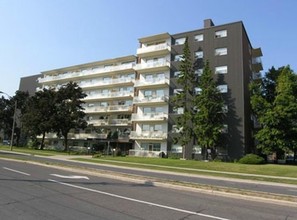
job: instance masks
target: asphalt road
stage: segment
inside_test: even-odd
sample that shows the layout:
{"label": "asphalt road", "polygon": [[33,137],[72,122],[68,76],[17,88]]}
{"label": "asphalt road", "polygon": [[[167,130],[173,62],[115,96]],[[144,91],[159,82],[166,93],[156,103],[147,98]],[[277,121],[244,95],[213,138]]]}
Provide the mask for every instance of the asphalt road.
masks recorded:
{"label": "asphalt road", "polygon": [[50,219],[75,219],[79,220],[96,219],[110,219],[114,220],[121,219],[168,219],[172,220],[177,219],[217,219],[221,220],[228,219],[239,219],[250,220],[261,219],[266,220],[283,219],[290,220],[297,219],[297,212],[296,207],[290,207],[253,201],[223,197],[173,189],[167,189],[163,187],[157,187],[150,183],[134,183],[94,176],[79,175],[65,171],[48,167],[40,166],[34,164],[12,161],[0,160],[0,219],[6,220],[23,219],[33,220]]}
{"label": "asphalt road", "polygon": [[[70,165],[84,167],[101,170],[117,172],[125,173],[135,175],[144,176],[166,180],[184,182],[201,184],[213,186],[225,187],[237,189],[242,190],[246,190],[258,192],[272,193],[274,194],[290,196],[297,196],[297,185],[279,184],[268,183],[258,182],[252,182],[233,179],[229,178],[230,179],[213,178],[205,176],[191,175],[186,175],[167,172],[157,172],[140,169],[133,169],[117,166],[107,166],[98,164],[80,163],[73,161],[66,161],[49,158],[39,157],[27,155],[16,155],[18,154],[12,156],[35,161],[50,162]],[[0,152],[0,154],[4,154],[4,152]]]}

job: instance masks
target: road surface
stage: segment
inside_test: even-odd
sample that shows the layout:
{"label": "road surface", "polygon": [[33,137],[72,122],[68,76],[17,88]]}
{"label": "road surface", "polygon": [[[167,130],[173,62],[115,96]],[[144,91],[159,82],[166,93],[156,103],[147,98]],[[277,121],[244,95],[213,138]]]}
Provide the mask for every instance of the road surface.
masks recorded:
{"label": "road surface", "polygon": [[160,187],[156,187],[151,182],[143,183],[136,183],[87,175],[79,175],[75,173],[28,163],[4,160],[0,160],[0,219],[6,220],[21,219],[35,220],[46,219],[72,219],[76,220],[99,219],[108,219],[113,220],[122,219],[168,219],[172,220],[179,219],[217,219],[221,220],[234,219],[254,220],[259,219],[267,220],[282,219],[290,220],[297,219],[297,211],[296,207],[292,207],[224,197],[213,195],[202,194],[194,191],[193,192]]}

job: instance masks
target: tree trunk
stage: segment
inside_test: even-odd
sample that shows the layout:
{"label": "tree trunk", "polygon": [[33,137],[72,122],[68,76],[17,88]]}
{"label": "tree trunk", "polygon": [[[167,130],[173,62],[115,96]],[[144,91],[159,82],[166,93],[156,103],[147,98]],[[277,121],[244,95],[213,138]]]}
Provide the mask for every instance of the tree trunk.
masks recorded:
{"label": "tree trunk", "polygon": [[64,139],[64,151],[67,152],[69,151],[68,142],[68,133],[64,134],[63,133]]}
{"label": "tree trunk", "polygon": [[41,150],[45,149],[44,148],[44,142],[45,136],[45,132],[43,132],[42,137],[40,149]]}

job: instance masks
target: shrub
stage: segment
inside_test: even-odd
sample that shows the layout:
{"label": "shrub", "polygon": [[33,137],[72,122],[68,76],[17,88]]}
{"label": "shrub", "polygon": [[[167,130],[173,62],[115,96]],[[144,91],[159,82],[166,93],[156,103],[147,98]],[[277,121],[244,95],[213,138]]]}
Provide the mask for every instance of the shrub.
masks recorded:
{"label": "shrub", "polygon": [[239,160],[238,162],[242,164],[264,164],[265,162],[264,158],[261,157],[257,155],[253,154],[248,154],[246,155]]}
{"label": "shrub", "polygon": [[102,157],[102,153],[96,152],[98,153],[96,153],[91,157],[95,158],[99,158]]}

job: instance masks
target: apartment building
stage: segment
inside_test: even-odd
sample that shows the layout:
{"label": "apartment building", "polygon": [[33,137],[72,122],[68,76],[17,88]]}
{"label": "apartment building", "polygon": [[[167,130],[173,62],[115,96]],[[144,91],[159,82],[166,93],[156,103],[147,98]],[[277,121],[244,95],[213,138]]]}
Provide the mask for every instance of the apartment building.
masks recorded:
{"label": "apartment building", "polygon": [[[127,56],[118,58],[84,64],[42,72],[42,76],[38,80],[41,86],[36,89],[39,90],[45,88],[58,88],[71,81],[77,83],[87,95],[84,106],[85,112],[87,115],[86,119],[88,123],[88,128],[83,131],[79,130],[72,130],[69,135],[70,141],[70,146],[78,146],[91,147],[96,150],[105,150],[110,151],[115,148],[120,148],[125,151],[127,151],[132,148],[132,143],[129,138],[132,127],[131,116],[133,108],[133,102],[135,74],[134,66],[136,62],[136,56]],[[62,145],[62,141],[54,135],[47,135],[47,145]]]}
{"label": "apartment building", "polygon": [[[164,33],[146,37],[140,38],[136,56],[129,56],[84,64],[42,72],[38,81],[40,89],[50,87],[56,88],[70,81],[77,82],[87,95],[85,99],[85,109],[89,126],[85,131],[71,131],[72,145],[92,146],[99,150],[116,147],[129,152],[130,155],[155,157],[172,152],[182,155],[189,159],[201,153],[201,149],[196,145],[182,152],[182,147],[173,141],[178,132],[175,123],[177,115],[184,113],[182,108],[177,109],[170,103],[170,97],[180,90],[177,80],[179,73],[180,60],[183,50],[183,45],[187,37],[188,40],[197,77],[203,72],[203,61],[208,60],[214,75],[219,83],[218,87],[224,97],[225,103],[226,120],[224,124],[223,138],[218,149],[218,153],[227,155],[232,158],[238,158],[248,152],[253,145],[252,133],[253,123],[250,107],[250,100],[248,86],[251,80],[255,80],[261,77],[262,66],[261,61],[262,52],[260,48],[253,48],[250,42],[242,21],[215,26],[211,19],[206,19],[202,29],[175,34]],[[48,144],[62,144],[58,138],[48,136]],[[26,90],[23,85],[22,90]]]}

